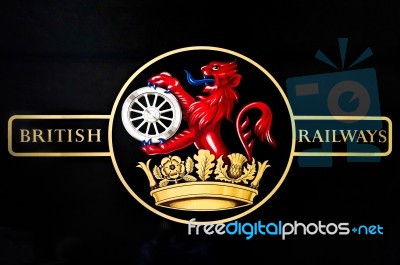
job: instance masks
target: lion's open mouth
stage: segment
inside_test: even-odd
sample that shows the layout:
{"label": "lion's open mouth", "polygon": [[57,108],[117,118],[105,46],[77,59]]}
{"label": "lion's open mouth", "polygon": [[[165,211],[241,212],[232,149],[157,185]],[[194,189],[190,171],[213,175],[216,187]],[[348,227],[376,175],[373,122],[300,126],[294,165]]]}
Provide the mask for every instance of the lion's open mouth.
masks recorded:
{"label": "lion's open mouth", "polygon": [[208,93],[207,94],[211,92],[216,89],[218,88],[215,86],[210,86],[206,85],[203,90],[202,92],[204,93]]}

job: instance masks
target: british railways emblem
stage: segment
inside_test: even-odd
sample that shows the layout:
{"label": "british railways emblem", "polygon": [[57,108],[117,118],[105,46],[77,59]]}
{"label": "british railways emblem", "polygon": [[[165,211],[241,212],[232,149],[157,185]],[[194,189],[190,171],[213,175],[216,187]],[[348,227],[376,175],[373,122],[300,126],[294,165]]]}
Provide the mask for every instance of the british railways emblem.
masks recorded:
{"label": "british railways emblem", "polygon": [[133,74],[121,90],[114,105],[111,116],[109,144],[113,162],[119,177],[126,188],[143,206],[155,213],[170,220],[185,223],[195,215],[200,222],[225,221],[234,220],[251,212],[263,205],[277,190],[287,175],[293,158],[294,139],[293,134],[293,117],[286,97],[278,83],[269,72],[250,59],[238,53],[221,48],[196,46],[175,50],[159,56],[146,64]]}

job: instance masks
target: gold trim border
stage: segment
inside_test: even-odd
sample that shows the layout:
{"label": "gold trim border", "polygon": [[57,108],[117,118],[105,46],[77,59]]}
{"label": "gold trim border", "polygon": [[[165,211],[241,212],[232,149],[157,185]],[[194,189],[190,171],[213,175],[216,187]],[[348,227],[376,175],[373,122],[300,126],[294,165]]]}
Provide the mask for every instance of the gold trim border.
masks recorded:
{"label": "gold trim border", "polygon": [[[386,121],[388,124],[388,151],[379,153],[373,152],[298,152],[294,151],[294,156],[306,156],[310,157],[315,156],[347,156],[345,157],[352,156],[365,157],[388,156],[392,151],[393,127],[391,119],[385,116],[294,116],[294,120],[353,120],[377,120]],[[296,139],[296,134],[294,136]]]}
{"label": "gold trim border", "polygon": [[14,152],[12,148],[12,124],[14,120],[52,119],[103,119],[110,120],[111,115],[14,115],[9,118],[8,123],[8,149],[9,153],[13,156],[20,157],[98,157],[111,156],[110,152],[36,152],[38,153],[32,152]]}

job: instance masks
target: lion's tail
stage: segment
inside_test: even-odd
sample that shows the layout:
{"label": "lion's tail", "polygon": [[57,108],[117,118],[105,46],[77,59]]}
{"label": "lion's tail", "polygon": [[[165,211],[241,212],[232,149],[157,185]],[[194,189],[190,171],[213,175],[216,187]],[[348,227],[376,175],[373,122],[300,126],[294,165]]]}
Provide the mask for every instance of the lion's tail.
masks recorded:
{"label": "lion's tail", "polygon": [[[236,120],[236,127],[238,135],[246,151],[247,157],[250,162],[252,159],[252,150],[254,146],[254,140],[252,136],[253,131],[259,139],[263,142],[267,142],[276,149],[276,142],[272,137],[270,132],[272,121],[272,113],[268,105],[262,102],[254,102],[245,106],[239,113]],[[251,109],[255,109],[261,111],[261,116],[258,120],[254,126],[253,130],[247,128],[250,124],[250,120],[246,113]]]}

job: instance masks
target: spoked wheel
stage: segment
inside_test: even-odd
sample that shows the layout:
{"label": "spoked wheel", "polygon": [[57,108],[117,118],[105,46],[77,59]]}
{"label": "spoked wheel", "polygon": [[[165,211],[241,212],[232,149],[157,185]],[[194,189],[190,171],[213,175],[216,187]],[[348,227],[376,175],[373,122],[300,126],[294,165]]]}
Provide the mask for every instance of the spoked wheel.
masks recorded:
{"label": "spoked wheel", "polygon": [[166,90],[158,87],[155,89],[151,87],[143,87],[132,92],[126,99],[122,107],[122,119],[124,127],[131,136],[142,142],[160,143],[168,139],[174,135],[179,128],[182,118],[182,112],[178,101],[174,95],[170,93],[166,93]]}

